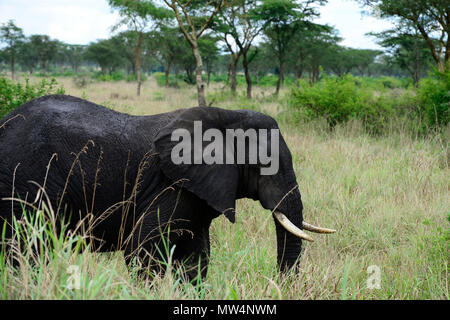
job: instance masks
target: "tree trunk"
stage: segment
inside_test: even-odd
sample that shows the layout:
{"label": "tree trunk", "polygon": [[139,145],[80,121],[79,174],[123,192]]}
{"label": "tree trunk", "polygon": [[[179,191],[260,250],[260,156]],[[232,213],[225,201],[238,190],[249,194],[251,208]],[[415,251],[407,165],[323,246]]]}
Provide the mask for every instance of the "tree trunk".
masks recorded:
{"label": "tree trunk", "polygon": [[137,84],[137,96],[140,96],[141,86],[141,65],[140,50],[141,48],[143,35],[142,32],[139,32],[138,35],[138,42],[136,48],[136,64]]}
{"label": "tree trunk", "polygon": [[13,53],[11,56],[11,77],[14,82],[15,66],[15,58]]}
{"label": "tree trunk", "polygon": [[300,88],[300,81],[302,77],[303,71],[303,69],[296,69],[295,73],[296,77],[296,84],[297,88]]}
{"label": "tree trunk", "polygon": [[415,59],[414,70],[413,79],[413,83],[416,88],[418,87],[419,78],[420,74],[419,67],[419,56],[417,40],[416,38],[414,43]]}
{"label": "tree trunk", "polygon": [[279,69],[279,77],[277,83],[275,95],[278,95],[280,90],[284,83],[284,56],[281,54],[278,55]]}
{"label": "tree trunk", "polygon": [[190,67],[186,67],[185,69],[189,84],[193,84],[195,83],[194,80],[192,73],[192,71],[188,68]]}
{"label": "tree trunk", "polygon": [[236,93],[237,85],[236,71],[237,67],[238,59],[236,59],[233,55],[233,60],[230,66],[231,85],[231,87],[230,87],[233,94],[235,94]]}
{"label": "tree trunk", "polygon": [[207,106],[205,97],[204,86],[202,79],[203,64],[199,49],[197,44],[196,43],[193,47],[193,51],[196,62],[196,84],[198,96],[198,102],[200,107],[205,107]]}
{"label": "tree trunk", "polygon": [[433,41],[426,32],[422,25],[420,23],[416,23],[416,25],[419,31],[425,40],[431,52],[433,58],[437,64],[439,72],[443,72],[444,70],[444,66],[443,64],[440,56],[440,52],[437,52],[435,47]]}
{"label": "tree trunk", "polygon": [[226,85],[228,86],[230,80],[231,68],[232,63],[230,63],[227,70],[227,74]]}
{"label": "tree trunk", "polygon": [[279,95],[280,90],[284,83],[284,73],[282,64],[280,64],[279,75],[279,77],[277,83],[275,95]]}
{"label": "tree trunk", "polygon": [[275,95],[279,95],[279,93],[281,85],[281,74],[280,74],[277,82]]}
{"label": "tree trunk", "polygon": [[313,66],[313,83],[316,83],[318,81],[320,73],[319,65],[317,64]]}
{"label": "tree trunk", "polygon": [[41,68],[44,76],[46,76],[46,62],[45,60],[41,60]]}
{"label": "tree trunk", "polygon": [[170,68],[171,64],[169,63],[168,62],[167,67],[166,65],[164,72],[165,70],[165,87],[169,87],[169,78]]}
{"label": "tree trunk", "polygon": [[447,72],[450,68],[450,34],[448,34],[447,37],[446,47],[445,52],[444,61],[445,65],[444,67]]}
{"label": "tree trunk", "polygon": [[245,52],[243,52],[243,65],[245,77],[247,85],[247,98],[250,99],[252,98],[252,81],[251,76],[249,70],[247,58],[247,53]]}

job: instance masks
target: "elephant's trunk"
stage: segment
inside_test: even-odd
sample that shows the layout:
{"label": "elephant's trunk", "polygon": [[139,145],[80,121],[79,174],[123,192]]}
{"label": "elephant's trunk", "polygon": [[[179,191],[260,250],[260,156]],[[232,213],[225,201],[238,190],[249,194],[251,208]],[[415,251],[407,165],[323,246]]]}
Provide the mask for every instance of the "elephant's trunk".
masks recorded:
{"label": "elephant's trunk", "polygon": [[303,222],[302,211],[303,208],[300,193],[297,188],[281,202],[274,212],[274,219],[276,227],[277,245],[277,261],[281,271],[287,271],[293,267],[298,263],[301,252],[302,239],[292,233],[293,229],[302,230],[302,220]]}
{"label": "elephant's trunk", "polygon": [[[282,271],[288,270],[295,266],[298,263],[301,251],[301,241],[306,240],[312,242],[314,241],[312,237],[302,230],[303,229],[317,233],[334,233],[335,230],[312,225],[303,221],[302,212],[303,207],[301,202],[300,193],[296,190],[293,195],[289,197],[285,204],[280,205],[280,209],[275,210],[273,214],[276,225],[277,239],[277,243],[278,263]],[[286,215],[280,211],[284,211],[288,214]]]}
{"label": "elephant's trunk", "polygon": [[301,252],[301,239],[295,236],[290,233],[277,221],[275,221],[276,226],[277,242],[277,259],[278,265],[281,271],[284,272],[288,271],[298,264],[300,256]]}

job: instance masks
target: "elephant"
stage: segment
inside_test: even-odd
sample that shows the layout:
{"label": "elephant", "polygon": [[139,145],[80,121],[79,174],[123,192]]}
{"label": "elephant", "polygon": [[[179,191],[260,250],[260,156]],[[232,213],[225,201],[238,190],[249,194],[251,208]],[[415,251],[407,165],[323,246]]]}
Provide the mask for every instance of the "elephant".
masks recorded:
{"label": "elephant", "polygon": [[[213,219],[223,214],[231,223],[235,222],[236,200],[242,198],[258,200],[264,209],[270,210],[276,227],[277,265],[282,273],[298,265],[303,240],[313,241],[305,230],[322,233],[330,233],[336,230],[313,226],[302,220],[303,205],[289,149],[281,134],[278,137],[278,173],[263,175],[261,169],[268,165],[258,160],[253,162],[173,163],[173,151],[179,141],[173,139],[174,130],[180,129],[195,135],[194,124],[200,121],[204,129],[214,128],[216,133],[232,129],[271,130],[267,137],[267,147],[274,138],[273,130],[279,130],[277,123],[272,117],[251,110],[229,110],[213,107],[194,107],[155,115],[143,116],[124,114],[82,99],[67,95],[48,95],[25,103],[6,116],[0,130],[0,223],[7,225],[1,242],[7,247],[6,242],[12,235],[12,219],[22,217],[24,200],[46,199],[49,208],[59,217],[67,220],[67,230],[89,229],[90,248],[99,252],[124,251],[126,263],[130,266],[137,258],[143,269],[157,272],[169,253],[162,246],[170,246],[173,262],[184,266],[185,275],[191,282],[200,274],[202,278],[206,277],[210,253],[209,229]],[[195,156],[198,147],[190,145]],[[207,141],[200,141],[200,147],[205,147]],[[248,160],[249,153],[243,156]]]}

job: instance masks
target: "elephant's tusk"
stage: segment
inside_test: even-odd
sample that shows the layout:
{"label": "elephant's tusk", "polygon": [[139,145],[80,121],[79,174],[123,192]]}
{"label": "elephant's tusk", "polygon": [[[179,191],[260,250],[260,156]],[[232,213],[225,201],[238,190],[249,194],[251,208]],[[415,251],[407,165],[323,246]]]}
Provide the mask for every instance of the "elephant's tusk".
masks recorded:
{"label": "elephant's tusk", "polygon": [[333,233],[337,231],[333,229],[331,229],[325,228],[317,226],[312,225],[303,221],[302,224],[304,229],[312,232],[319,233]]}
{"label": "elephant's tusk", "polygon": [[273,213],[275,217],[284,228],[291,233],[296,236],[302,239],[312,242],[314,242],[313,238],[312,238],[300,229],[293,224],[285,215],[277,211]]}

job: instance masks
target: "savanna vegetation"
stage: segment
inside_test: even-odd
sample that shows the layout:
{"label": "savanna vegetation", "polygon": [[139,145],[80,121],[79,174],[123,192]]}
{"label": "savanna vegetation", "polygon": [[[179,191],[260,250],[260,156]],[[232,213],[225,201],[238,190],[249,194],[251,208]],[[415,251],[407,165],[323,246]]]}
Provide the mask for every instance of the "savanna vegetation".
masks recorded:
{"label": "savanna vegetation", "polygon": [[[121,252],[109,254],[89,252],[83,234],[71,235],[55,230],[55,212],[42,206],[33,211],[24,210],[24,218],[15,224],[18,235],[14,253],[20,262],[16,269],[7,264],[4,252],[0,252],[0,298],[5,299],[390,299],[448,299],[450,220],[449,120],[450,116],[449,27],[443,18],[450,15],[445,1],[359,1],[383,18],[390,17],[397,28],[373,35],[385,51],[343,48],[337,29],[314,23],[318,7],[327,1],[253,0],[216,1],[207,6],[201,1],[166,1],[160,4],[149,1],[109,0],[111,7],[119,12],[121,18],[112,37],[85,46],[65,44],[44,35],[25,36],[12,20],[0,27],[0,40],[4,42],[0,55],[0,118],[24,102],[42,95],[64,93],[84,98],[118,111],[138,115],[150,115],[198,105],[209,105],[233,109],[252,109],[275,117],[291,151],[304,206],[304,216],[308,221],[337,229],[336,235],[316,236],[316,242],[305,244],[298,272],[282,276],[277,269],[275,231],[271,215],[256,202],[247,199],[238,201],[235,225],[222,217],[214,220],[211,231],[211,257],[207,281],[189,284],[175,271],[142,279],[134,269],[127,270]],[[379,289],[370,287],[370,266],[378,266],[381,281]],[[38,244],[42,255],[34,256],[32,248]],[[174,268],[169,260],[162,263]]]}

